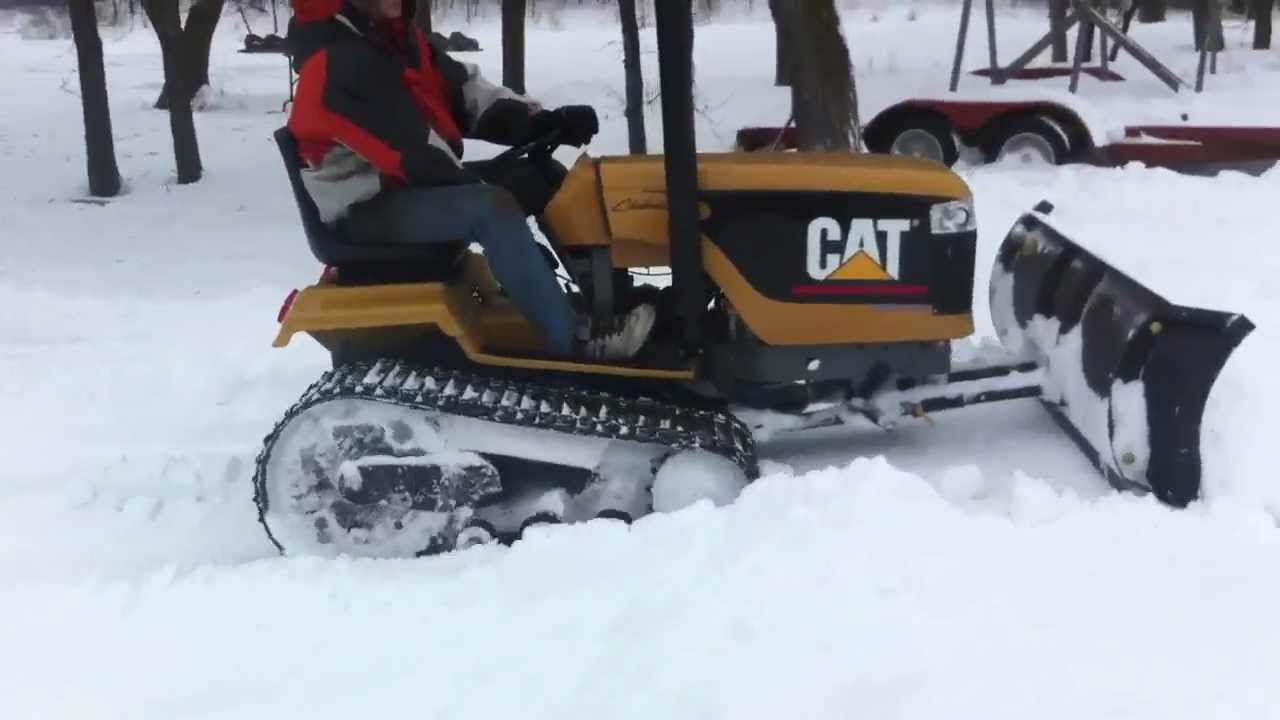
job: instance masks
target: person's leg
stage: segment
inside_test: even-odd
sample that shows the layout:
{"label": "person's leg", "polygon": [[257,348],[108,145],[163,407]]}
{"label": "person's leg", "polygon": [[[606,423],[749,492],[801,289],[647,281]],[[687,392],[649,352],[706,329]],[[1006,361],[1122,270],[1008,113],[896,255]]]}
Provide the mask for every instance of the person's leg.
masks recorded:
{"label": "person's leg", "polygon": [[473,242],[482,246],[492,272],[508,296],[537,329],[551,352],[566,356],[572,353],[574,347],[576,316],[530,230],[521,207],[511,193],[493,185],[467,185],[430,188],[404,188],[384,192],[367,202],[358,205],[340,222],[339,230],[355,242],[370,242],[414,244],[456,242]]}

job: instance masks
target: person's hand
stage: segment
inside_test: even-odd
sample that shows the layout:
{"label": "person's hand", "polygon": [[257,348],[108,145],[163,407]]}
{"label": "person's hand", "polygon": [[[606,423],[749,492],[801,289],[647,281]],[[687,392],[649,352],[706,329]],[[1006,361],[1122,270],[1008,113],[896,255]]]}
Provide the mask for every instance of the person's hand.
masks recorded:
{"label": "person's hand", "polygon": [[591,106],[581,105],[559,107],[554,110],[537,112],[531,119],[531,139],[543,137],[556,130],[560,132],[559,140],[562,144],[580,147],[587,144],[599,131],[599,124],[597,114]]}

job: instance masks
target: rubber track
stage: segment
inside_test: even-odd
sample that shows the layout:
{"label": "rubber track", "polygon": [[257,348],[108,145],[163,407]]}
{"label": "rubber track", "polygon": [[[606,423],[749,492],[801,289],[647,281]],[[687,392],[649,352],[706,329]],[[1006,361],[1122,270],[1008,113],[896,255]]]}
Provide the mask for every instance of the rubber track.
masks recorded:
{"label": "rubber track", "polygon": [[266,471],[270,453],[278,437],[295,417],[321,403],[347,399],[370,400],[413,410],[445,413],[513,426],[554,431],[570,435],[657,444],[676,450],[703,450],[730,459],[752,479],[758,475],[754,439],[748,427],[729,412],[690,408],[646,398],[630,398],[597,391],[547,387],[534,382],[509,379],[385,359],[344,365],[326,373],[303,394],[267,436],[256,461],[253,486],[260,521],[274,544],[283,551],[267,525]]}

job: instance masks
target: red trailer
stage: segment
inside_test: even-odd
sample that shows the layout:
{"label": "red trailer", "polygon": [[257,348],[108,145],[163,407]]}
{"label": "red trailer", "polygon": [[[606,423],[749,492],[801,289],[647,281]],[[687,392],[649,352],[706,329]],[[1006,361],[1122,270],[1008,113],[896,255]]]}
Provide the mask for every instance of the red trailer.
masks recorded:
{"label": "red trailer", "polygon": [[[875,116],[864,128],[865,145],[873,152],[911,155],[931,159],[950,166],[957,162],[963,148],[973,148],[985,163],[998,161],[1013,156],[1029,161],[1059,164],[1078,162],[1116,167],[1134,161],[1183,172],[1198,173],[1232,169],[1253,173],[1263,172],[1280,160],[1280,128],[1179,125],[1127,125],[1121,138],[1099,138],[1077,111],[1054,101],[964,100],[910,99],[894,105]],[[740,130],[737,138],[739,147],[747,151],[795,148],[794,129],[757,127]]]}

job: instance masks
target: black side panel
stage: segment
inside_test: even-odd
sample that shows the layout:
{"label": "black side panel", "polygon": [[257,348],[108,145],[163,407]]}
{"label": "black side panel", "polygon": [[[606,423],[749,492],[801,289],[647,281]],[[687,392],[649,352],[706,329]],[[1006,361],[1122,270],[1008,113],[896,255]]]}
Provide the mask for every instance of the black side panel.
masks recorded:
{"label": "black side panel", "polygon": [[713,384],[732,401],[738,402],[754,396],[759,387],[836,382],[850,390],[862,386],[867,379],[879,373],[893,373],[915,377],[946,373],[950,368],[950,345],[931,343],[898,343],[894,344],[773,347],[752,343],[725,343],[710,346],[706,354],[706,371]]}
{"label": "black side panel", "polygon": [[705,234],[721,249],[755,289],[772,300],[791,303],[903,305],[929,305],[941,313],[954,314],[968,311],[971,306],[976,232],[934,236],[930,228],[930,207],[951,198],[840,192],[733,192],[702,192],[711,212],[702,225]]}

